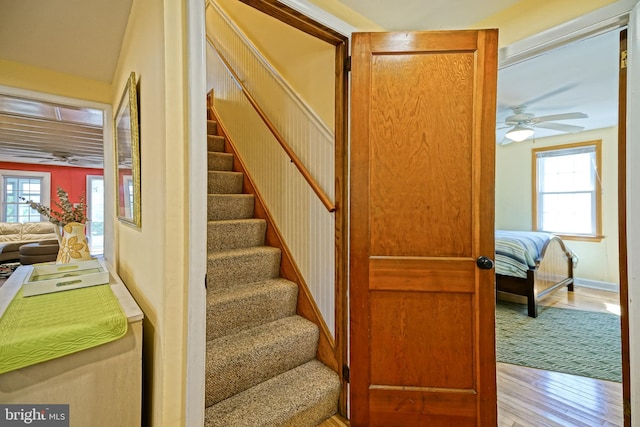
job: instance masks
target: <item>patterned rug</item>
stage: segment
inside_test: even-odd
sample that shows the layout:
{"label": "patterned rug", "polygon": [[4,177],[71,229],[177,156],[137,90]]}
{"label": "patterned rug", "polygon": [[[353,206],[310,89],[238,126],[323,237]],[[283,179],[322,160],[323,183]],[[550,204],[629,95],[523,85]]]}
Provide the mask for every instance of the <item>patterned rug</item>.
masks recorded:
{"label": "patterned rug", "polygon": [[539,316],[535,319],[527,316],[527,306],[498,300],[496,310],[497,361],[501,362],[617,382],[621,382],[620,318],[614,314],[539,306]]}

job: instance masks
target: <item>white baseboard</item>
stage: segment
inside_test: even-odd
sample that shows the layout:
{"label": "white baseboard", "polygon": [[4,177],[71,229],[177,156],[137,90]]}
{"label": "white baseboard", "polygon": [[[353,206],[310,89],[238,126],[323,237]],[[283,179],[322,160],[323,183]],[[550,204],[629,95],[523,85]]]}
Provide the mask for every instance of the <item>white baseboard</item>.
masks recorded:
{"label": "white baseboard", "polygon": [[579,278],[575,278],[574,283],[576,286],[597,289],[615,292],[619,292],[619,284],[617,283],[606,282],[587,279]]}

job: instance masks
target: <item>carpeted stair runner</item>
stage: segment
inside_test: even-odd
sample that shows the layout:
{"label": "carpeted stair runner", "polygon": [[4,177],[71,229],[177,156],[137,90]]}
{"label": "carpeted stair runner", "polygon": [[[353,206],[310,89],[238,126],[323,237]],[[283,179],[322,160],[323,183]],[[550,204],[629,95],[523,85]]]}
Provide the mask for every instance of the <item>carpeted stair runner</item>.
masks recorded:
{"label": "carpeted stair runner", "polygon": [[339,378],[336,373],[315,359],[319,333],[317,326],[296,314],[298,288],[296,284],[279,277],[281,253],[279,249],[265,246],[266,221],[253,218],[254,195],[242,194],[243,173],[233,172],[233,154],[224,153],[224,138],[217,136],[216,123],[209,121],[208,126],[208,189],[207,336],[205,403],[205,426],[245,427],[260,426],[315,426],[336,413],[340,387]]}

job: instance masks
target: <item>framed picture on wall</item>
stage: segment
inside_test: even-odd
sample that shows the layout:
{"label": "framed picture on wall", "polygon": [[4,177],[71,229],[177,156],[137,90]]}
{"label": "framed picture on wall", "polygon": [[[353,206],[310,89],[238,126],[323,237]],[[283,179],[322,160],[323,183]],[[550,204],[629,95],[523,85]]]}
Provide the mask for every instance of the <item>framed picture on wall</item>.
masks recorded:
{"label": "framed picture on wall", "polygon": [[141,228],[141,204],[139,127],[138,116],[138,98],[135,73],[131,72],[114,117],[117,193],[117,213],[119,220],[133,225]]}

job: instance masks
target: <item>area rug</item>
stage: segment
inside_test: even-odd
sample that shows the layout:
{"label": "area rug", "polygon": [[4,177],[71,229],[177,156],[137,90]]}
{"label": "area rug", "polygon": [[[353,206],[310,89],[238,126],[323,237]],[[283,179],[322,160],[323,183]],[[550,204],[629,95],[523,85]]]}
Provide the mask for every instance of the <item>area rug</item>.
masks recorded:
{"label": "area rug", "polygon": [[537,318],[527,317],[527,305],[498,301],[496,309],[496,325],[497,361],[512,364],[617,382],[621,382],[620,318],[614,314],[539,306],[539,314]]}

